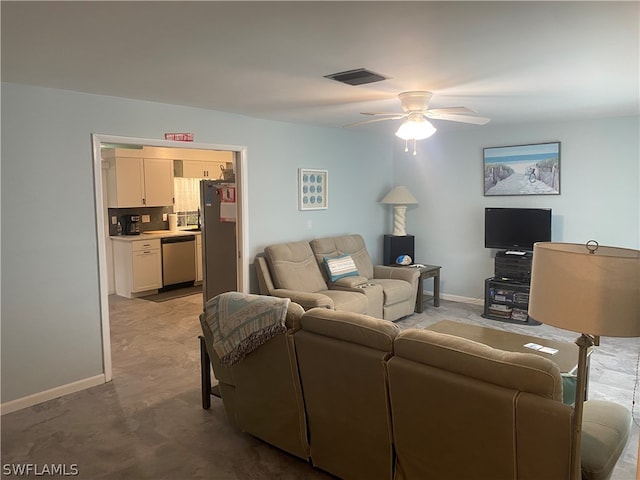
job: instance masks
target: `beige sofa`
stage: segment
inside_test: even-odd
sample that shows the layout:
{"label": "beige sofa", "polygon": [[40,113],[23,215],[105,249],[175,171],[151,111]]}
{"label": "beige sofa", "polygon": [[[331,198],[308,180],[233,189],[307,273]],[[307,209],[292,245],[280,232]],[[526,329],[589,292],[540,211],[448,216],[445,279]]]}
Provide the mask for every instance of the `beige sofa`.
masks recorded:
{"label": "beige sofa", "polygon": [[[224,367],[217,362],[211,344],[212,340],[203,323],[204,341],[221,388],[225,411],[234,425],[343,479],[415,480],[461,478],[469,479],[566,480],[569,476],[573,408],[562,403],[562,378],[555,363],[532,354],[504,352],[472,341],[440,333],[411,329],[401,332],[395,324],[364,315],[316,307],[306,312],[291,304],[287,332],[251,352],[239,365]],[[617,404],[592,400],[585,404],[581,450],[583,480],[604,480],[609,478],[628,438],[631,418],[629,412]],[[207,358],[204,371],[209,372]]]}
{"label": "beige sofa", "polygon": [[[261,294],[279,297],[286,297],[308,309],[318,307],[365,314],[378,318],[394,321],[413,313],[416,301],[419,272],[415,270],[390,266],[374,265],[366,248],[364,240],[361,235],[353,234],[314,239],[310,242],[294,242],[271,245],[265,248],[264,255],[256,256],[255,265]],[[353,260],[358,273],[332,281],[325,267],[325,258],[329,259],[349,255]]]}
{"label": "beige sofa", "polygon": [[[562,403],[562,380],[558,367],[550,360],[535,355],[501,351],[476,342],[436,332],[411,329],[398,334],[394,342],[394,356],[388,361],[388,372],[396,462],[396,480],[426,478],[526,479],[567,480],[570,476],[571,423],[574,409]],[[613,403],[593,400],[585,403],[581,451],[583,479],[607,479],[626,444],[631,420],[629,412],[621,406]],[[430,431],[426,443],[425,431]]]}

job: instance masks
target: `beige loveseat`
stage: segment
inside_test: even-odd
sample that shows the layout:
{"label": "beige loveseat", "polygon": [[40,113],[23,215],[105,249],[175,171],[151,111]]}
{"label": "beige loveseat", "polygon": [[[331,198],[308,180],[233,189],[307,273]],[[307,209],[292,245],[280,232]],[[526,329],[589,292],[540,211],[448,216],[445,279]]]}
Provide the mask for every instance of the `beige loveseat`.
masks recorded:
{"label": "beige loveseat", "polygon": [[[415,309],[419,271],[391,266],[373,265],[362,236],[355,234],[314,239],[310,242],[294,242],[271,245],[265,248],[264,255],[256,256],[255,265],[261,294],[279,297],[286,297],[308,309],[318,307],[365,314],[375,317],[393,321],[412,314]],[[325,259],[332,260],[341,257],[352,258],[354,267],[349,275],[333,281],[328,272]]]}
{"label": "beige loveseat", "polygon": [[[371,480],[475,479],[480,480],[565,480],[569,478],[572,408],[562,403],[562,379],[557,366],[549,360],[532,354],[503,352],[473,341],[431,331],[411,329],[401,332],[397,324],[360,314],[317,308],[306,311],[291,303],[287,320],[287,331],[248,354],[238,365],[222,367],[212,346],[213,338],[203,321],[204,343],[220,385],[225,409],[231,422],[242,430],[283,449],[340,478]],[[604,480],[609,478],[628,438],[631,418],[627,409],[612,403],[593,400],[585,404],[581,451],[583,480]],[[209,362],[205,355],[203,372],[209,373]]]}

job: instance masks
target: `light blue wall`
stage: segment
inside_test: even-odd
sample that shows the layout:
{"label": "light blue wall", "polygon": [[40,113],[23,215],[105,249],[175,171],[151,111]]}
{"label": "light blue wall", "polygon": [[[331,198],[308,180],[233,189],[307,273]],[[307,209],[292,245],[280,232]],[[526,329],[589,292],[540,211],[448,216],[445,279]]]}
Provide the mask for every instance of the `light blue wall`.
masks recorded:
{"label": "light blue wall", "polygon": [[[640,127],[639,116],[573,122],[537,124],[503,127],[492,126],[470,127],[455,133],[439,132],[431,138],[418,143],[418,155],[405,154],[397,143],[395,154],[395,183],[406,185],[418,200],[420,205],[409,207],[407,214],[407,232],[416,236],[416,261],[442,265],[442,288],[446,294],[478,299],[483,297],[484,278],[492,276],[495,251],[484,248],[484,208],[488,206],[503,207],[535,207],[552,208],[552,241],[583,243],[593,238],[603,245],[640,249]],[[483,192],[483,148],[488,147],[561,141],[561,195],[484,197]]]}
{"label": "light blue wall", "polygon": [[[393,184],[406,184],[420,202],[407,213],[407,232],[416,235],[416,261],[443,265],[442,286],[444,294],[481,299],[484,278],[492,275],[494,251],[483,249],[483,210],[485,206],[537,206],[553,208],[553,240],[577,243],[593,238],[606,245],[640,248],[640,154],[638,117],[538,125],[472,127],[453,133],[439,132],[430,139],[419,142],[417,157],[403,153],[401,142],[352,130],[318,128],[261,120],[206,110],[2,83],[2,313],[2,403],[102,373],[96,229],[91,144],[91,133],[160,139],[166,131],[193,131],[197,142],[240,145],[248,147],[249,219],[249,253],[253,258],[266,244],[350,232],[362,232],[375,261],[381,260],[381,235],[391,231],[391,209],[377,203]],[[508,197],[483,197],[482,147],[553,141],[562,141],[561,196]],[[303,212],[297,211],[297,169],[301,167],[329,169],[329,210]]]}
{"label": "light blue wall", "polygon": [[[4,83],[2,87],[2,203],[2,326],[2,403],[103,373],[102,364],[98,269],[91,133],[160,139],[169,131],[192,131],[197,142],[247,146],[248,157],[249,253],[252,257],[269,243],[351,232],[362,232],[375,258],[380,256],[380,234],[389,218],[387,210],[377,202],[392,185],[392,140],[350,130],[321,128],[268,121],[199,109]],[[329,210],[303,212],[297,211],[297,170],[300,166],[329,170]]]}

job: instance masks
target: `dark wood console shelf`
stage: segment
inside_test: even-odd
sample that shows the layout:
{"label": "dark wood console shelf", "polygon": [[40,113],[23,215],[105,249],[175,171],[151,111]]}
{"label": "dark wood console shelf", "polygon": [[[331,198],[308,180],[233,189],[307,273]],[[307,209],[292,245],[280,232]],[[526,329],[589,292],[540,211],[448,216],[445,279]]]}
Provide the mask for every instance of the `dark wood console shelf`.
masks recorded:
{"label": "dark wood console shelf", "polygon": [[532,319],[528,315],[529,292],[532,258],[532,252],[527,252],[519,255],[511,254],[507,250],[496,253],[494,276],[485,280],[485,297],[483,317],[513,323],[531,325],[539,325],[540,323]]}
{"label": "dark wood console shelf", "polygon": [[485,295],[484,312],[482,317],[512,323],[528,325],[540,325],[540,323],[528,317],[529,283],[501,278],[492,277],[485,280]]}

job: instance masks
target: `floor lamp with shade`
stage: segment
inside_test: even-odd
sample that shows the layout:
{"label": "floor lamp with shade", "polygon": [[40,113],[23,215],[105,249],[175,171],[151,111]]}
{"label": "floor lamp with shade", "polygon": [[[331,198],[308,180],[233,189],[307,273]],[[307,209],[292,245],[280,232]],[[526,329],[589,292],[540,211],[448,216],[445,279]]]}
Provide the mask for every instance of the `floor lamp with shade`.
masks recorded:
{"label": "floor lamp with shade", "polygon": [[600,246],[594,240],[583,244],[549,242],[535,243],[534,248],[530,287],[529,316],[542,323],[582,334],[576,341],[579,351],[571,458],[571,480],[581,479],[580,449],[587,374],[587,360],[588,350],[599,343],[599,336],[622,337],[640,337],[640,250]]}

